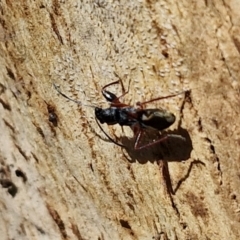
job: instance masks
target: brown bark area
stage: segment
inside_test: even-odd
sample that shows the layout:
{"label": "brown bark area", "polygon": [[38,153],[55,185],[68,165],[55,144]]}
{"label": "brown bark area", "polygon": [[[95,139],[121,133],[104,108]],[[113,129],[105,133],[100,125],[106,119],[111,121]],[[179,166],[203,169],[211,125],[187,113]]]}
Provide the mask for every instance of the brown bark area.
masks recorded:
{"label": "brown bark area", "polygon": [[[102,1],[8,1],[1,1],[0,32],[1,61],[0,92],[0,145],[0,184],[0,206],[1,212],[0,225],[1,239],[190,239],[240,239],[239,223],[240,139],[239,75],[240,57],[240,10],[237,1],[117,1],[110,2]],[[100,92],[102,86],[117,79],[114,72],[120,76],[127,88],[131,78],[130,91],[123,101],[132,103],[191,88],[191,94],[185,98],[178,97],[155,103],[149,106],[167,108],[177,116],[177,121],[168,131],[181,134],[187,138],[185,143],[171,139],[156,147],[142,151],[125,150],[107,141],[95,122],[93,108],[76,106],[59,96],[52,86],[54,81],[69,97],[101,106],[107,107]],[[122,129],[118,126],[108,127],[104,125],[105,130],[129,147],[133,145],[132,134],[129,128]],[[113,87],[112,91],[119,92],[121,88]]]}

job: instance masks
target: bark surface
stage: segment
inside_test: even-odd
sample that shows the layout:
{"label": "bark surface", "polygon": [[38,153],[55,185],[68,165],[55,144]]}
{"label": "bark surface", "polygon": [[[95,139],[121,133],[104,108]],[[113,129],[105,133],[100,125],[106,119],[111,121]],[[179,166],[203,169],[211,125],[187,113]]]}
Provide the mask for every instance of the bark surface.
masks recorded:
{"label": "bark surface", "polygon": [[[125,239],[163,239],[195,240],[210,239],[240,239],[239,223],[240,219],[240,170],[240,127],[239,83],[240,75],[240,8],[237,0],[229,1],[89,1],[7,1],[0,2],[0,115],[0,185],[0,225],[1,239]],[[127,89],[130,83],[129,93],[121,100],[130,104],[191,89],[191,93],[152,103],[145,107],[152,108],[165,108],[176,115],[176,122],[167,132],[185,136],[186,141],[172,138],[157,146],[140,151],[133,151],[134,140],[130,128],[103,125],[105,131],[115,139],[129,148],[123,149],[108,141],[95,122],[94,109],[69,102],[57,93],[52,84],[56,84],[68,96],[84,103],[104,107],[108,106],[101,93],[101,87],[118,79],[119,75]],[[111,86],[110,91],[121,95],[121,86]],[[149,141],[157,136],[150,134],[144,140]]]}

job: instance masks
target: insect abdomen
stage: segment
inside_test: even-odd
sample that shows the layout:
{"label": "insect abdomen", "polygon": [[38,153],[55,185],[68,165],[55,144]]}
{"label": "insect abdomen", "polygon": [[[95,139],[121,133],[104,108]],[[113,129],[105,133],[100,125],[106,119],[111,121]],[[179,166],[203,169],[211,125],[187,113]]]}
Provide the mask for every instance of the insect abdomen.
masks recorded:
{"label": "insect abdomen", "polygon": [[145,109],[147,110],[142,110],[141,113],[140,120],[142,124],[146,127],[150,127],[158,130],[161,131],[167,128],[172,125],[175,121],[175,115],[172,113],[162,109]]}

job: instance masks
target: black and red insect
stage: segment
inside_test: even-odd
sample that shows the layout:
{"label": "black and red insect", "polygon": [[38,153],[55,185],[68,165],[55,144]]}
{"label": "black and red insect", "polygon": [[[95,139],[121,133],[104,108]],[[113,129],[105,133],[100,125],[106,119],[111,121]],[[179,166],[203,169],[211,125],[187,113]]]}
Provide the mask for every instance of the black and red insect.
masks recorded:
{"label": "black and red insect", "polygon": [[[108,125],[113,125],[118,124],[121,126],[129,126],[133,130],[135,139],[134,148],[136,150],[143,149],[157,144],[165,140],[169,137],[176,137],[185,140],[183,136],[172,134],[166,134],[162,136],[158,139],[147,144],[141,146],[140,144],[143,133],[148,129],[152,129],[161,132],[169,127],[174,123],[176,118],[174,114],[164,109],[158,108],[153,108],[149,109],[144,107],[146,104],[163,99],[171,98],[187,92],[182,92],[162,97],[158,97],[147,101],[142,102],[138,102],[136,107],[126,104],[121,102],[120,99],[128,93],[129,89],[126,92],[124,87],[121,79],[108,84],[102,88],[102,93],[105,99],[110,103],[110,107],[104,109],[99,107],[88,105],[84,106],[94,107],[95,111],[95,118],[97,123],[101,130],[110,141],[119,146],[127,148],[126,146],[116,141],[112,138],[105,132],[100,124],[106,123]],[[122,95],[117,97],[114,93],[106,90],[110,85],[121,84],[122,90]],[[55,84],[53,84],[58,93],[69,100],[81,105],[84,105],[78,101],[70,98],[61,92]]]}

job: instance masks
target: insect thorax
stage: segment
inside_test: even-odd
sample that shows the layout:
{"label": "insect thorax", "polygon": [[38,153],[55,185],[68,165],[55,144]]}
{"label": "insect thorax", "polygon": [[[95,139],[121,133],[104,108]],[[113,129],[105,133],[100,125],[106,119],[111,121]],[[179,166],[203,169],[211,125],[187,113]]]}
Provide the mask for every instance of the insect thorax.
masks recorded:
{"label": "insect thorax", "polygon": [[131,107],[119,108],[115,107],[111,107],[109,108],[104,109],[100,108],[95,108],[95,113],[96,117],[100,122],[101,123],[106,123],[109,125],[120,124],[118,125],[125,126],[130,126],[136,122],[136,119],[131,119],[133,118],[129,117],[129,113],[137,111],[133,108]]}

